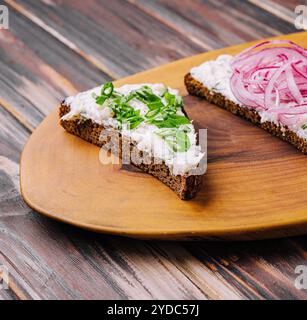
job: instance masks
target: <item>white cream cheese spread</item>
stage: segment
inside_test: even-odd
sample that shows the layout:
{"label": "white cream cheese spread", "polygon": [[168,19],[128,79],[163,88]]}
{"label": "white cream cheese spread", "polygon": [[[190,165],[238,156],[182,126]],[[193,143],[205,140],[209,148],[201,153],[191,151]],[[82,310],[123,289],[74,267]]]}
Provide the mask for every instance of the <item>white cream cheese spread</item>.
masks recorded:
{"label": "white cream cheese spread", "polygon": [[[239,102],[234,95],[231,89],[230,80],[232,75],[231,62],[234,56],[228,55],[221,55],[215,60],[208,61],[204,63],[197,67],[192,68],[190,72],[192,77],[201,83],[206,87],[213,92],[219,93],[226,97],[229,100],[241,106],[242,107],[246,107]],[[301,127],[307,123],[307,114],[301,118],[299,122],[293,125],[288,125],[289,129],[294,132],[300,137],[307,140],[307,125],[305,130]],[[272,122],[282,127],[282,124],[277,121],[276,114],[267,112],[263,110],[257,110],[261,118],[261,122]]]}
{"label": "white cream cheese spread", "polygon": [[[74,119],[76,117],[84,119],[89,119],[96,123],[105,127],[120,128],[122,135],[130,137],[133,142],[137,144],[138,149],[148,153],[155,158],[163,160],[170,170],[173,175],[183,175],[198,167],[200,162],[204,155],[196,141],[196,133],[193,125],[190,121],[183,125],[183,129],[188,138],[189,144],[188,148],[182,152],[177,151],[172,149],[163,137],[163,133],[167,128],[159,128],[155,125],[142,121],[134,128],[129,130],[123,125],[121,126],[114,112],[110,106],[110,100],[106,99],[100,106],[95,98],[100,95],[102,87],[95,88],[78,94],[65,99],[64,103],[70,107],[70,111],[61,119],[66,120]],[[139,84],[135,85],[126,85],[114,89],[114,92],[124,96],[127,96],[135,91],[146,87],[150,88],[152,93],[160,97],[163,105],[168,104],[163,95],[166,91],[172,95],[179,98],[178,91],[167,87],[162,84]],[[139,110],[139,116],[145,118],[150,110],[147,104],[136,97],[127,102],[134,110]],[[175,114],[179,116],[185,116],[179,107]]]}

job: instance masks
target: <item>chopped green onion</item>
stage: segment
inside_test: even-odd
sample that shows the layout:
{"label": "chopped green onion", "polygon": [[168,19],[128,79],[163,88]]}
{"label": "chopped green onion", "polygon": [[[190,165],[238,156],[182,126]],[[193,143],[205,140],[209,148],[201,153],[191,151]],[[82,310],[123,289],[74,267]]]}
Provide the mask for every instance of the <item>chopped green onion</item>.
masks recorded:
{"label": "chopped green onion", "polygon": [[[100,96],[94,94],[92,95],[98,105],[102,105],[108,100],[108,107],[114,112],[114,116],[118,121],[120,129],[124,125],[130,129],[135,129],[143,122],[154,125],[158,128],[156,134],[161,137],[174,152],[183,152],[189,149],[190,145],[189,138],[187,134],[190,130],[190,128],[184,125],[191,124],[188,118],[182,115],[178,115],[177,111],[181,109],[183,105],[183,101],[181,97],[170,93],[165,86],[165,90],[158,95],[154,94],[152,89],[148,86],[144,86],[131,92],[126,97],[115,90],[113,85],[110,81],[102,86]],[[141,115],[140,110],[135,109],[129,104],[133,98],[145,104],[149,109],[144,117]]]}
{"label": "chopped green onion", "polygon": [[157,130],[155,133],[163,139],[164,139],[167,144],[171,149],[172,151],[177,152],[186,152],[190,147],[190,141],[185,128],[181,128],[177,129],[176,128],[166,129],[162,128],[164,129]]}
{"label": "chopped green onion", "polygon": [[112,94],[114,90],[114,86],[112,82],[108,82],[110,83],[105,83],[101,91],[101,95],[104,95],[110,97]]}
{"label": "chopped green onion", "polygon": [[148,111],[145,116],[145,117],[149,119],[153,118],[160,113],[160,109],[155,109]]}

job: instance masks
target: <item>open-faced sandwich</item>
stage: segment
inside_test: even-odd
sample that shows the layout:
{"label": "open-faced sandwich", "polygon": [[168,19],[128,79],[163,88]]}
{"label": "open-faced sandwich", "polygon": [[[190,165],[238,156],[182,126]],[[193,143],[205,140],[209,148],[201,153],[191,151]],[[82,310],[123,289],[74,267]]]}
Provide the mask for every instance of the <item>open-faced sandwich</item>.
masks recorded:
{"label": "open-faced sandwich", "polygon": [[185,77],[185,83],[189,93],[201,97],[251,121],[255,124],[295,146],[303,153],[307,154],[307,50],[289,41],[266,41],[250,48],[235,56],[222,55],[213,61],[208,61],[199,66],[192,69]]}
{"label": "open-faced sandwich", "polygon": [[111,82],[104,85],[68,98],[63,101],[60,108],[60,123],[67,131],[81,138],[98,146],[107,148],[121,157],[135,166],[159,179],[177,193],[181,199],[188,199],[194,197],[200,188],[204,171],[202,160],[204,156],[199,145],[197,144],[196,133],[193,125],[184,112],[182,98],[177,91],[160,84],[125,85],[116,89]]}

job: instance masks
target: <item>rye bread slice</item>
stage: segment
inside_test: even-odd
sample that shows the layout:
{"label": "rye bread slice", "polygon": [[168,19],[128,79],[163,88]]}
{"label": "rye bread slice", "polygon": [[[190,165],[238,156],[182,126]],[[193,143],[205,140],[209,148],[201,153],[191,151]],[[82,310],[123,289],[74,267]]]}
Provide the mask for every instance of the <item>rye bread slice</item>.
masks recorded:
{"label": "rye bread slice", "polygon": [[[131,142],[130,145],[130,154],[139,154],[143,158],[149,159],[146,164],[133,162],[133,159],[131,159],[132,164],[143,171],[155,177],[172,189],[179,197],[180,199],[185,200],[193,198],[200,189],[201,187],[203,175],[173,175],[166,164],[162,162],[161,164],[154,163],[154,159],[148,154],[138,149],[136,145]],[[71,111],[69,106],[62,102],[59,112],[61,125],[66,131],[83,139],[99,147],[103,147],[105,144],[110,142],[112,136],[118,139],[119,143],[115,143],[120,148],[114,152],[121,157],[123,156],[121,148],[123,136],[115,129],[105,129],[103,126],[96,123],[89,119],[85,120],[79,119],[63,120],[62,117]]]}
{"label": "rye bread slice", "polygon": [[285,126],[279,126],[272,122],[261,122],[261,118],[258,112],[254,110],[243,107],[231,101],[219,93],[214,92],[210,90],[201,83],[193,78],[190,73],[185,76],[185,83],[187,90],[189,94],[203,98],[209,102],[215,104],[220,107],[225,109],[239,116],[252,122],[252,123],[285,141],[286,141],[293,145],[304,154],[307,154],[307,141],[299,136],[294,132],[290,130]]}

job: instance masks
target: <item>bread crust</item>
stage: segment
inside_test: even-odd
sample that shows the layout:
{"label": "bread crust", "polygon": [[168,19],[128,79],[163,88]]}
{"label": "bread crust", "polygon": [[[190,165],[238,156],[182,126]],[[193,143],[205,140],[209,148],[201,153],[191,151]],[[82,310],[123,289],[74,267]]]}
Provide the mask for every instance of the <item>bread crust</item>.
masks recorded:
{"label": "bread crust", "polygon": [[[134,162],[131,156],[131,163],[143,171],[152,175],[161,181],[173,190],[178,195],[180,199],[185,200],[193,198],[200,189],[201,187],[203,175],[173,175],[170,171],[166,164],[162,160],[160,164],[154,163],[154,159],[148,154],[138,149],[136,145],[129,141],[130,148],[129,153],[129,159],[132,154],[139,155],[144,159],[146,159],[145,163],[138,163]],[[64,120],[61,118],[70,111],[70,107],[63,102],[62,103],[59,112],[61,126],[68,132],[81,138],[99,147],[102,147],[111,141],[117,141],[114,145],[113,152],[122,157],[126,155],[123,153],[122,146],[123,138],[117,129],[107,129],[89,119],[76,119]]]}
{"label": "bread crust", "polygon": [[229,100],[221,94],[212,91],[207,88],[200,82],[194,79],[189,72],[185,77],[185,83],[188,93],[205,99],[209,102],[213,103],[239,116],[252,122],[252,123],[285,141],[290,143],[303,153],[307,155],[307,141],[299,136],[294,132],[290,130],[285,126],[279,126],[274,123],[270,122],[261,122],[261,118],[258,112],[254,110],[239,106],[239,105]]}

